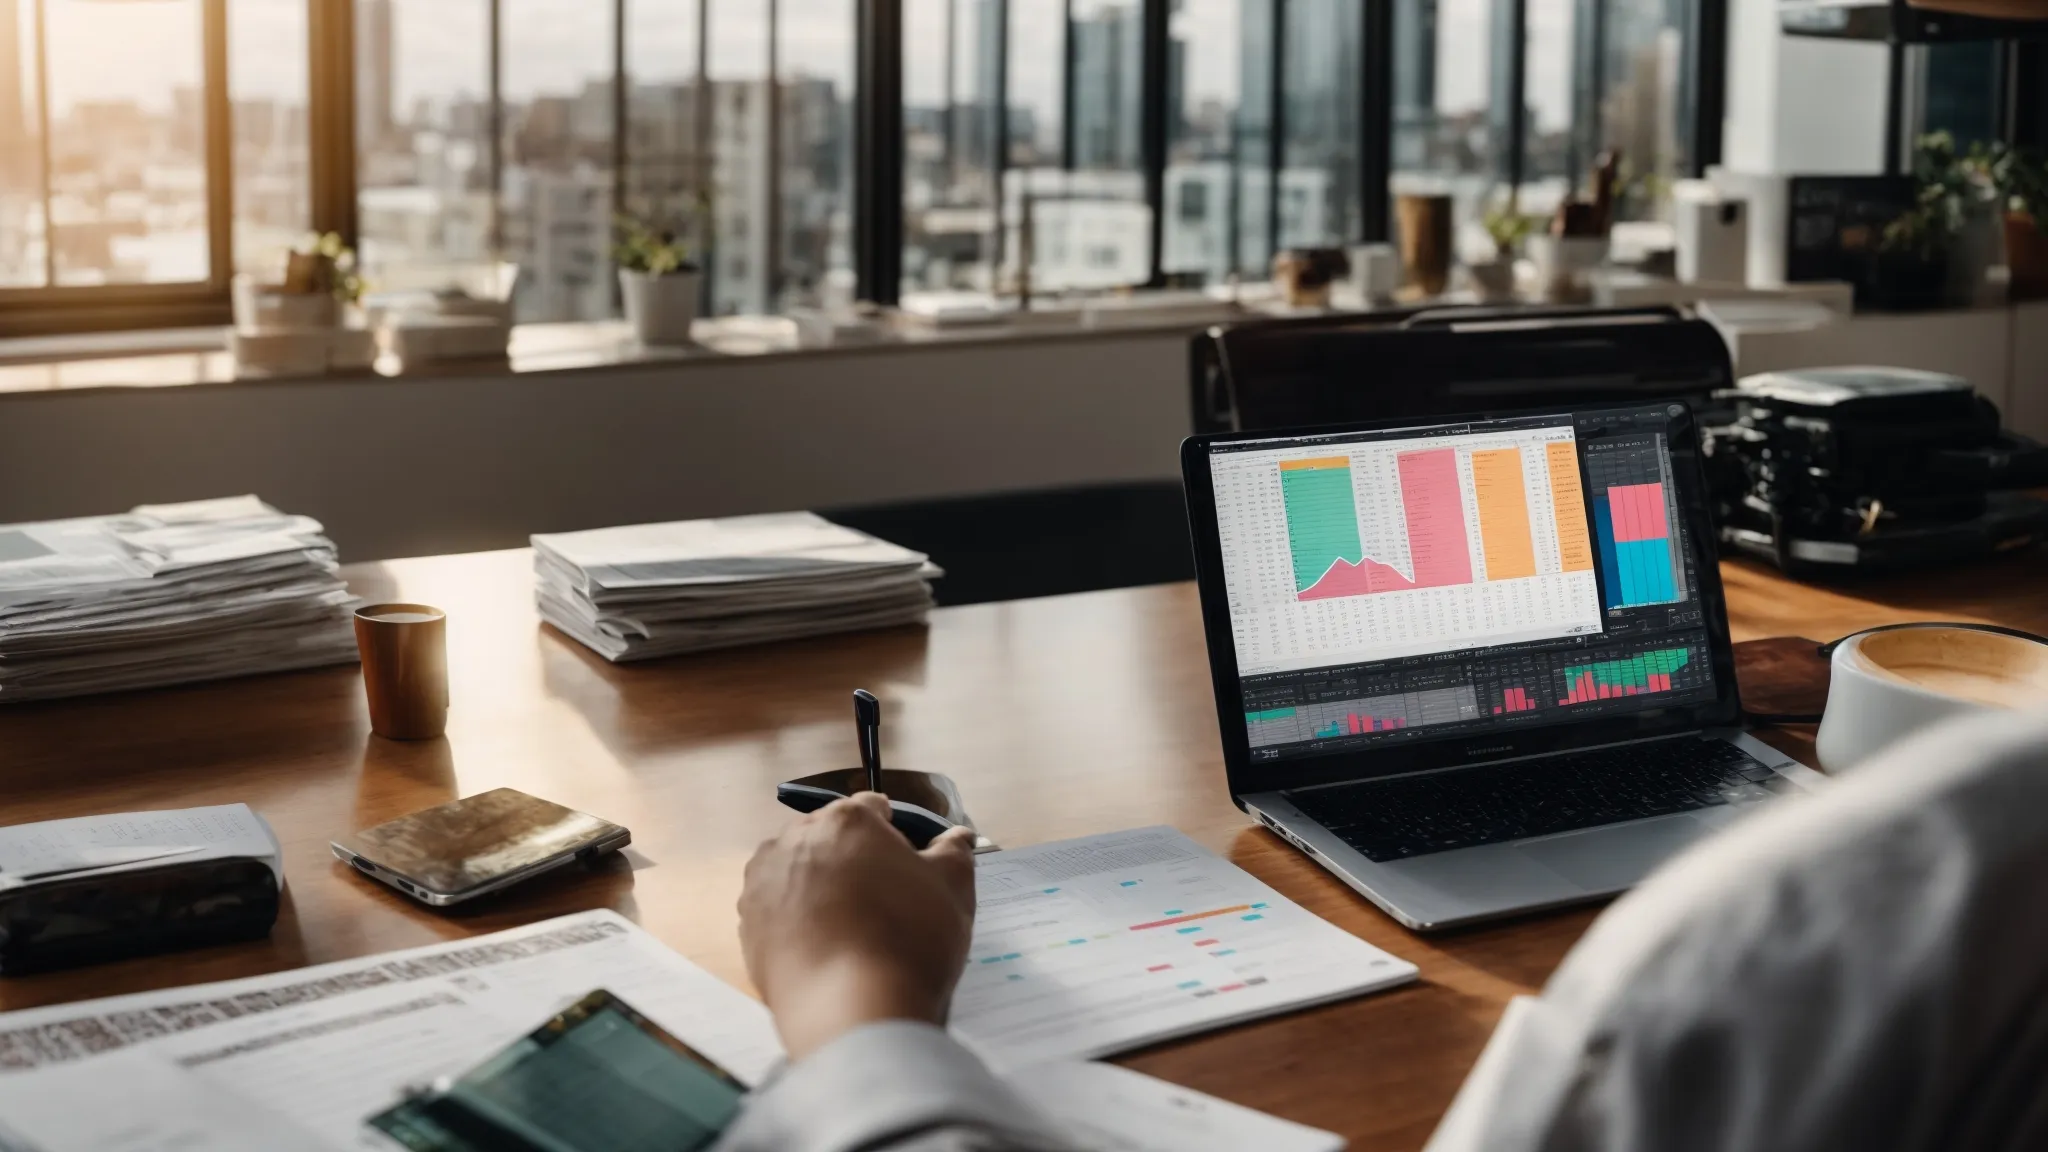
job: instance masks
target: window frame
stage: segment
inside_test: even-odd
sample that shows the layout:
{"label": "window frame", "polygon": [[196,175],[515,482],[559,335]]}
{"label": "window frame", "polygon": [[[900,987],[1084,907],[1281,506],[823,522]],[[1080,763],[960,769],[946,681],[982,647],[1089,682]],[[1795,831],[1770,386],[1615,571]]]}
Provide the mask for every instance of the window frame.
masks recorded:
{"label": "window frame", "polygon": [[[8,332],[45,332],[225,324],[229,321],[233,257],[232,111],[227,58],[228,0],[201,0],[209,278],[200,284],[0,288]],[[903,0],[850,0],[853,16],[851,244],[857,297],[883,304],[895,304],[901,288],[904,172]],[[308,10],[308,128],[312,226],[355,244],[359,234],[355,132],[355,0],[304,0]],[[1393,60],[1397,0],[1360,0],[1359,208],[1353,233],[1335,238],[1346,245],[1388,240],[1393,159]],[[1143,193],[1150,218],[1149,273],[1134,289],[1164,286],[1166,183],[1171,121],[1166,78],[1173,0],[1139,0],[1141,70],[1138,132]],[[1682,111],[1694,141],[1689,166],[1695,176],[1719,160],[1725,92],[1728,0],[1690,0],[1686,7]],[[771,140],[762,155],[769,194],[758,218],[772,240],[766,302],[777,307],[783,294],[780,126],[781,4],[773,0],[698,0],[698,73],[703,82],[711,4],[761,4],[767,18]],[[1289,0],[1242,0],[1268,6],[1274,23],[1268,74],[1273,86],[1271,142],[1260,177],[1267,181],[1267,239],[1277,239],[1285,122]],[[610,0],[612,20],[614,204],[623,205],[630,165],[630,79],[627,45],[630,0]],[[490,18],[488,163],[493,196],[490,247],[503,252],[502,0],[485,0]],[[1073,0],[1064,0],[1061,94],[1063,168],[1074,169],[1076,148]],[[1503,105],[1520,110],[1526,99],[1527,0],[1493,0],[1520,43]],[[45,205],[51,176],[44,14],[47,0],[35,3],[38,100]],[[1004,207],[1001,178],[1009,166],[1010,102],[1006,97],[994,118],[1000,142],[992,158],[998,240],[990,259],[1000,265]],[[700,164],[715,171],[709,101],[698,101]],[[1507,171],[1521,171],[1526,143],[1519,115],[1510,115]],[[715,235],[702,246],[707,302],[719,267]],[[1009,1],[998,0],[1002,71],[1008,72]],[[1598,22],[1612,0],[1582,0],[1581,11]],[[54,243],[46,243],[46,267],[54,272]]]}
{"label": "window frame", "polygon": [[234,274],[232,243],[233,196],[231,99],[228,89],[227,0],[199,0],[200,15],[203,160],[206,190],[208,277],[204,281],[152,284],[59,285],[56,274],[56,231],[49,214],[52,192],[52,119],[49,98],[47,0],[29,0],[35,8],[36,113],[44,226],[44,285],[0,288],[1,335],[32,335],[159,327],[179,327],[224,324],[231,318],[230,287]]}

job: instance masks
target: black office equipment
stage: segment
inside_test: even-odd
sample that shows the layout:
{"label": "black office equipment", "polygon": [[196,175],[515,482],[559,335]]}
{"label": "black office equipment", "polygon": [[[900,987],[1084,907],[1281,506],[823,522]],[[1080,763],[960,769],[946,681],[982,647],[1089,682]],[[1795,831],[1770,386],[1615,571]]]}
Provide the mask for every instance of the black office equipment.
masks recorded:
{"label": "black office equipment", "polygon": [[1704,428],[1706,458],[1722,542],[1803,576],[1958,563],[2048,540],[2048,504],[2015,490],[2048,485],[2048,448],[2001,429],[1998,410],[1961,378],[1895,369],[1839,368],[1770,373],[1750,378],[1733,394],[1735,418]]}
{"label": "black office equipment", "polygon": [[0,975],[14,976],[146,956],[171,951],[259,939],[269,934],[280,912],[280,885],[270,862],[261,859],[236,857],[172,862],[149,867],[35,881],[0,890]]}
{"label": "black office equipment", "polygon": [[1713,326],[1668,307],[1633,309],[1437,309],[1410,314],[1315,323],[1275,322],[1216,329],[1195,338],[1190,354],[1195,431],[1206,434],[1389,419],[1424,418],[1476,411],[1681,399],[1710,421],[1715,415],[1712,396],[1735,383],[1726,344]]}
{"label": "black office equipment", "polygon": [[1794,176],[1788,180],[1785,277],[1788,282],[1844,281],[1854,285],[1856,304],[1861,307],[1933,307],[1941,305],[1944,282],[1937,268],[1918,276],[1899,276],[1883,261],[1882,242],[1886,227],[1915,208],[1918,191],[1916,179],[1906,175],[1874,176]]}
{"label": "black office equipment", "polygon": [[736,1077],[605,990],[593,992],[467,1073],[415,1091],[397,1105],[365,1122],[412,1152],[525,1152],[655,1148],[686,1152],[709,1147],[739,1114],[747,1087]]}

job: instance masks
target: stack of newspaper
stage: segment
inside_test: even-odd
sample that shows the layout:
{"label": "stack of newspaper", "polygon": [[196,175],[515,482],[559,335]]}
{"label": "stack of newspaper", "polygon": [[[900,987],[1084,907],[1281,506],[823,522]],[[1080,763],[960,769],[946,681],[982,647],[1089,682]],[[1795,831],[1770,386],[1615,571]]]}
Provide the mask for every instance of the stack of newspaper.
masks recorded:
{"label": "stack of newspaper", "polygon": [[922,623],[933,603],[929,582],[941,572],[923,555],[803,512],[624,527],[534,536],[540,614],[546,621],[613,662],[628,661],[830,633]]}
{"label": "stack of newspaper", "polygon": [[357,602],[337,574],[336,549],[316,520],[283,513],[250,496],[139,508],[125,515],[0,526],[0,703],[148,687],[349,662],[356,658],[351,617]]}

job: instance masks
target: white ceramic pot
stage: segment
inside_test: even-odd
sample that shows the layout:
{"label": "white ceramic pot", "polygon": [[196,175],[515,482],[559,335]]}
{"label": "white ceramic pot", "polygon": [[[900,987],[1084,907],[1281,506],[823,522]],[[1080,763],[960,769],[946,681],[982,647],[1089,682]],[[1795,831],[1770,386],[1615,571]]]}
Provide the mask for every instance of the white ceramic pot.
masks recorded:
{"label": "white ceramic pot", "polygon": [[701,291],[701,274],[695,269],[659,275],[622,269],[619,273],[625,315],[637,339],[644,345],[683,345],[691,343],[692,322],[697,318]]}
{"label": "white ceramic pot", "polygon": [[1853,770],[1887,747],[1927,727],[1956,717],[2048,707],[2048,644],[1961,624],[1865,632],[1842,641],[1833,652],[1828,700],[1815,746],[1822,766],[1833,775]]}
{"label": "white ceramic pot", "polygon": [[1592,291],[1588,273],[1603,264],[1608,255],[1609,245],[1606,237],[1562,237],[1540,234],[1527,238],[1526,249],[1535,271],[1536,290],[1545,301],[1561,303],[1587,302],[1592,298]]}
{"label": "white ceramic pot", "polygon": [[1399,253],[1396,247],[1389,243],[1373,243],[1351,247],[1349,254],[1352,281],[1362,300],[1368,304],[1380,304],[1392,301],[1399,289],[1402,271]]}
{"label": "white ceramic pot", "polygon": [[1473,290],[1482,302],[1492,303],[1513,300],[1515,293],[1515,262],[1512,257],[1504,256],[1485,263],[1469,263],[1464,267]]}

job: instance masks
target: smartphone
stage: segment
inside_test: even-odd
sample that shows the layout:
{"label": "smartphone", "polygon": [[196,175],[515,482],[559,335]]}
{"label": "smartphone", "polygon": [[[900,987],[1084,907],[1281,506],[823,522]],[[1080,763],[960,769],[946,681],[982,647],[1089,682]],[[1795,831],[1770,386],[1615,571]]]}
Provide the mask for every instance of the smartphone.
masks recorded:
{"label": "smartphone", "polygon": [[592,861],[630,844],[630,832],[621,826],[505,787],[414,813],[330,843],[336,857],[365,875],[431,906],[445,907],[497,891],[569,864]]}
{"label": "smartphone", "polygon": [[599,989],[463,1076],[418,1091],[366,1123],[414,1152],[690,1152],[709,1147],[738,1114],[746,1089],[739,1080],[608,992]]}

